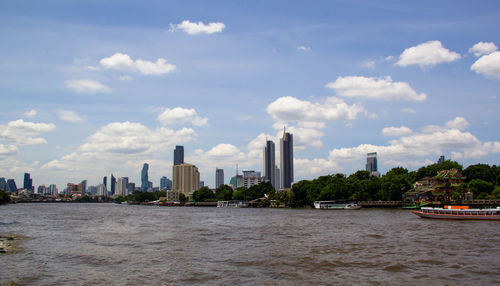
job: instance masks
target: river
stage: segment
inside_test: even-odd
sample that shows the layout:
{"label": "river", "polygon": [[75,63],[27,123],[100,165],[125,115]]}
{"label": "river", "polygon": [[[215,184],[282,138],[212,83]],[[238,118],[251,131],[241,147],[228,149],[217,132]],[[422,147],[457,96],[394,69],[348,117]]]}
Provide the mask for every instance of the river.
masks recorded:
{"label": "river", "polygon": [[366,209],[346,211],[303,209],[255,209],[168,207],[81,203],[30,203],[0,206],[0,233],[18,234],[33,238],[22,243],[24,249],[21,253],[0,256],[0,285],[12,281],[24,285],[267,285],[329,285],[333,284],[352,285],[500,285],[500,221],[447,221],[422,219],[405,210],[391,209]]}

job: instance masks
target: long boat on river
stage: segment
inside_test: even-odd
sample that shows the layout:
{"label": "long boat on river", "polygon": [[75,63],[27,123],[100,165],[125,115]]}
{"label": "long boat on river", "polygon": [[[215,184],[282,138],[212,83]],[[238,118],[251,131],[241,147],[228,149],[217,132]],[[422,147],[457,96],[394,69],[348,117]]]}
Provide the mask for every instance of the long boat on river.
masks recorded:
{"label": "long boat on river", "polygon": [[420,210],[410,211],[422,218],[441,219],[464,220],[500,220],[500,207],[495,208],[479,209],[469,209],[468,206],[446,206],[442,208],[422,207]]}

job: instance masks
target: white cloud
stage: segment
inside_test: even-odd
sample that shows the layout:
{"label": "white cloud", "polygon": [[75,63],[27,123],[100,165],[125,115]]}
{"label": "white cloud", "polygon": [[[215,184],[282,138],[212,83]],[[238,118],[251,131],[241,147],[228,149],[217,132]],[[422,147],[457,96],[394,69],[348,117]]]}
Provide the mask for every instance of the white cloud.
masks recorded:
{"label": "white cloud", "polygon": [[349,97],[357,97],[388,100],[401,99],[417,101],[424,101],[428,96],[424,93],[419,94],[414,90],[413,90],[407,82],[393,82],[391,77],[387,76],[383,78],[377,78],[357,76],[348,76],[346,77],[339,77],[333,82],[328,83],[326,87],[335,90],[340,96]]}
{"label": "white cloud", "polygon": [[192,35],[203,34],[207,34],[220,33],[226,27],[224,23],[218,22],[213,22],[206,24],[202,22],[195,23],[188,20],[184,20],[179,24],[171,24],[170,27],[171,27],[170,31],[180,30],[188,34]]}
{"label": "white cloud", "polygon": [[39,137],[41,134],[46,133],[53,131],[56,127],[54,124],[27,122],[21,119],[9,122],[7,125],[0,125],[0,141],[6,142],[10,145],[16,144],[20,146],[27,145],[32,145],[43,144],[47,143],[45,139]]}
{"label": "white cloud", "polygon": [[483,55],[487,55],[497,50],[497,46],[492,42],[479,42],[469,49],[469,53],[473,53],[476,57],[479,57]]}
{"label": "white cloud", "polygon": [[412,114],[416,113],[416,111],[410,108],[402,108],[401,111],[405,113],[409,113]]}
{"label": "white cloud", "polygon": [[96,71],[100,70],[100,67],[96,66],[86,66],[86,68],[87,70]]}
{"label": "white cloud", "polygon": [[445,126],[448,128],[452,128],[460,130],[464,130],[468,128],[470,124],[468,122],[465,118],[461,117],[456,117],[456,118],[447,122]]}
{"label": "white cloud", "polygon": [[387,61],[393,61],[395,57],[391,55],[389,56],[388,56],[384,59]]}
{"label": "white cloud", "polygon": [[75,111],[69,110],[63,110],[59,109],[58,111],[57,109],[57,115],[58,113],[60,119],[67,122],[75,123],[82,122],[83,120]]}
{"label": "white cloud", "polygon": [[242,154],[241,151],[235,146],[231,144],[218,144],[206,153],[209,157],[218,158],[224,158],[229,157],[240,156],[241,158]]}
{"label": "white cloud", "polygon": [[17,153],[18,149],[15,145],[8,145],[0,144],[0,156],[13,155]]}
{"label": "white cloud", "polygon": [[482,74],[488,76],[494,77],[498,79],[500,79],[500,52],[496,51],[488,55],[485,55],[481,57],[471,66],[471,70],[477,72],[475,73]]}
{"label": "white cloud", "polygon": [[451,51],[443,47],[440,41],[429,41],[410,48],[405,49],[399,57],[399,60],[395,63],[397,65],[405,67],[409,65],[418,65],[422,68],[426,66],[433,66],[441,63],[450,62],[457,60],[461,58],[460,54]]}
{"label": "white cloud", "polygon": [[113,69],[125,71],[137,71],[145,75],[160,75],[168,73],[173,71],[177,68],[175,65],[167,63],[165,59],[159,58],[154,62],[138,59],[134,61],[129,55],[120,53],[116,53],[111,56],[100,60],[100,64],[105,68],[109,69]]}
{"label": "white cloud", "polygon": [[371,60],[365,60],[361,62],[360,61],[359,66],[364,69],[370,69],[368,70],[374,69],[376,65],[375,61]]}
{"label": "white cloud", "polygon": [[402,127],[389,127],[383,128],[382,132],[383,136],[397,136],[406,135],[412,133],[413,131],[409,128],[405,126],[400,126]]}
{"label": "white cloud", "polygon": [[190,123],[196,126],[206,126],[208,123],[208,118],[203,118],[197,114],[196,110],[192,109],[189,109],[178,107],[171,109],[165,109],[157,118],[162,124],[167,125],[174,125],[186,123]]}
{"label": "white cloud", "polygon": [[309,51],[311,48],[307,46],[300,46],[296,48],[298,49],[296,50],[303,51]]}
{"label": "white cloud", "polygon": [[93,80],[87,79],[84,79],[80,80],[71,80],[66,82],[66,86],[71,90],[78,93],[85,94],[107,93],[111,93],[111,89],[107,86],[103,84]]}
{"label": "white cloud", "polygon": [[37,112],[36,110],[32,109],[31,110],[26,112],[25,115],[26,117],[31,118],[35,116],[36,116]]}
{"label": "white cloud", "polygon": [[123,81],[130,81],[134,79],[130,76],[126,75],[122,76],[120,76],[119,79]]}

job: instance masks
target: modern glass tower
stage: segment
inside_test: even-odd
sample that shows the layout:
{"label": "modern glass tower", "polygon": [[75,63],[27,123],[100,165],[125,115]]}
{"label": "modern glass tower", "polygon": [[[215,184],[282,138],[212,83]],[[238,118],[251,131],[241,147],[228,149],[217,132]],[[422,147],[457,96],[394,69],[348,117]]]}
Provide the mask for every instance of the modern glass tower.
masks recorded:
{"label": "modern glass tower", "polygon": [[377,152],[373,152],[371,153],[367,153],[367,162],[365,166],[366,167],[366,171],[370,172],[370,174],[371,174],[378,171],[377,168]]}
{"label": "modern glass tower", "polygon": [[148,190],[149,184],[148,175],[148,171],[149,165],[146,163],[144,163],[141,173],[141,190],[142,192],[146,192]]}
{"label": "modern glass tower", "polygon": [[177,145],[174,150],[174,166],[176,165],[183,164],[184,162],[184,147],[179,145]]}
{"label": "modern glass tower", "polygon": [[216,168],[215,181],[216,181],[215,188],[217,188],[222,185],[224,184],[224,170],[222,169]]}
{"label": "modern glass tower", "polygon": [[281,188],[284,189],[291,188],[291,185],[294,180],[293,154],[293,135],[289,133],[284,130],[283,136],[280,140],[280,152],[281,184]]}
{"label": "modern glass tower", "polygon": [[116,178],[112,175],[114,174],[111,174],[110,185],[110,192],[109,190],[110,195],[114,195],[115,191]]}
{"label": "modern glass tower", "polygon": [[267,181],[269,181],[276,190],[275,177],[276,179],[275,172],[275,146],[274,142],[270,140],[266,140],[266,145],[263,150],[263,175]]}
{"label": "modern glass tower", "polygon": [[14,179],[8,179],[7,181],[8,191],[11,192],[15,192],[17,191],[17,187]]}
{"label": "modern glass tower", "polygon": [[28,190],[32,191],[34,190],[32,182],[32,179],[30,177],[30,173],[25,173],[24,176],[23,188]]}

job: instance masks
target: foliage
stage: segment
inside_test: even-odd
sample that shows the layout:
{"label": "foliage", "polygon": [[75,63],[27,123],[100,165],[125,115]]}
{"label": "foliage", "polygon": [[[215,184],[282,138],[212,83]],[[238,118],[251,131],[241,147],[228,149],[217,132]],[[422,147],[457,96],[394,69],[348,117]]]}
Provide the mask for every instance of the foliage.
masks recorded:
{"label": "foliage", "polygon": [[222,185],[218,187],[215,192],[216,200],[219,201],[227,201],[232,200],[233,196],[233,190],[231,186],[226,185]]}
{"label": "foliage", "polygon": [[466,181],[467,183],[475,179],[479,179],[494,184],[498,184],[497,179],[500,174],[499,173],[500,169],[494,165],[491,168],[489,165],[485,164],[475,164],[477,165],[472,165],[468,167],[463,171],[463,175],[466,177]]}
{"label": "foliage", "polygon": [[193,200],[196,202],[208,202],[215,201],[215,193],[211,191],[208,187],[205,186],[196,191],[193,192]]}
{"label": "foliage", "polygon": [[181,204],[184,204],[187,200],[187,198],[184,193],[179,193],[179,200]]}
{"label": "foliage", "polygon": [[491,199],[500,199],[500,186],[496,186],[491,195]]}
{"label": "foliage", "polygon": [[10,203],[10,197],[9,193],[8,193],[5,191],[1,189],[0,190],[0,204],[3,204]]}
{"label": "foliage", "polygon": [[468,184],[468,189],[472,192],[473,192],[475,196],[479,199],[479,194],[484,193],[487,195],[491,194],[494,188],[493,184],[480,179],[472,179]]}
{"label": "foliage", "polygon": [[443,170],[458,169],[456,170],[462,171],[463,167],[458,163],[454,161],[447,160],[443,162],[438,164],[438,163],[419,168],[417,172],[416,173],[415,180],[419,180],[425,177],[432,177],[436,176],[437,172]]}

